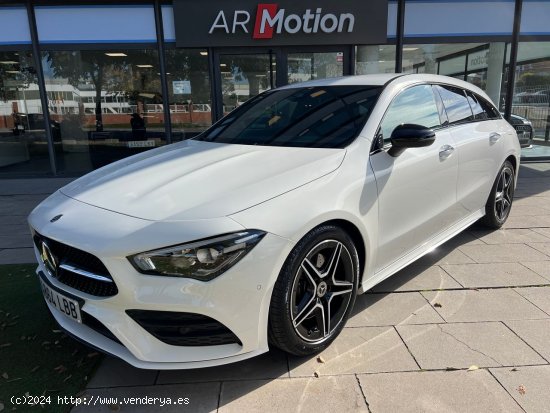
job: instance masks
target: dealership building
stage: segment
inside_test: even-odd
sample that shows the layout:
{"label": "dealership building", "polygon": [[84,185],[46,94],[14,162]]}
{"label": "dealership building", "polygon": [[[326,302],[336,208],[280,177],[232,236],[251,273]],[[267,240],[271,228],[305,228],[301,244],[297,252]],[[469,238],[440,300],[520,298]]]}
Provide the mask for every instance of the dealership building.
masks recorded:
{"label": "dealership building", "polygon": [[0,178],[51,176],[77,176],[124,157],[197,135],[244,101],[270,88],[298,82],[345,75],[400,72],[441,74],[464,80],[483,88],[509,120],[515,115],[528,119],[517,131],[533,135],[533,145],[522,150],[523,160],[550,159],[550,0],[318,0],[314,1],[288,0],[265,2],[251,0],[95,1],[50,1],[32,0],[25,2],[3,2],[0,6]]}

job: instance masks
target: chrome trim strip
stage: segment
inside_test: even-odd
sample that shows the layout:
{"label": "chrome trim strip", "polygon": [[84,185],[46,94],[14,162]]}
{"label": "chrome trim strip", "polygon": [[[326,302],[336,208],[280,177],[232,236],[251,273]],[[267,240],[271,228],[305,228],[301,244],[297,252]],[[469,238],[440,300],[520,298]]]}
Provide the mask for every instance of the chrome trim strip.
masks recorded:
{"label": "chrome trim strip", "polygon": [[100,275],[95,274],[68,264],[63,264],[59,265],[60,268],[83,276],[89,278],[100,281],[106,282],[113,283],[113,280],[107,277]]}

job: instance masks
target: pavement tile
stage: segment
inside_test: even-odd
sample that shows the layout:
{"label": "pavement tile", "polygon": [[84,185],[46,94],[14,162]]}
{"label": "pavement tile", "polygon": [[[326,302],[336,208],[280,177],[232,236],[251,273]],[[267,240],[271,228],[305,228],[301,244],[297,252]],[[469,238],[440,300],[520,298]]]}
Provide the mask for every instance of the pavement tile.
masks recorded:
{"label": "pavement tile", "polygon": [[[533,232],[534,231],[538,233],[541,234],[550,239],[550,228],[533,228]],[[550,198],[549,200],[549,206],[550,204]]]}
{"label": "pavement tile", "polygon": [[[550,211],[550,197],[526,197],[514,199],[512,208],[511,213],[514,213],[514,207],[536,207],[544,209]],[[548,182],[548,178],[542,178],[545,180]],[[530,215],[532,214],[527,214]]]}
{"label": "pavement tile", "polygon": [[32,238],[28,229],[22,230],[20,229],[18,230],[13,227],[13,231],[10,235],[6,235],[0,234],[0,248],[32,248],[33,244]]}
{"label": "pavement tile", "polygon": [[425,372],[412,372],[388,374],[378,374],[358,375],[359,380],[367,401],[372,412],[458,412],[510,413],[522,411],[514,401],[490,374],[487,370],[480,369],[475,371]]}
{"label": "pavement tile", "polygon": [[276,349],[274,349],[269,352],[259,356],[239,362],[225,365],[208,368],[184,370],[171,370],[161,371],[156,382],[159,384],[196,382],[236,380],[268,379],[289,377],[287,358],[286,354]]}
{"label": "pavement tile", "polygon": [[28,216],[33,209],[49,195],[46,194],[39,195],[0,195],[0,215],[17,216]]}
{"label": "pavement tile", "polygon": [[541,320],[536,320],[506,321],[505,324],[542,356],[547,360],[550,361],[550,319],[545,319]]}
{"label": "pavement tile", "polygon": [[[448,247],[444,245],[442,245],[431,252],[425,255],[414,263],[417,265],[422,266],[428,266],[448,264],[459,264],[472,263],[476,262],[461,251],[452,247]],[[471,245],[472,249],[482,245],[475,244],[477,245]]]}
{"label": "pavement tile", "polygon": [[441,247],[451,249],[455,249],[462,245],[477,245],[484,244],[484,241],[479,239],[476,235],[476,232],[472,231],[470,227],[470,229],[462,232],[456,235],[452,238],[444,243]]}
{"label": "pavement tile", "polygon": [[436,266],[425,267],[412,264],[401,270],[373,288],[372,291],[376,292],[417,291],[437,289],[448,289],[461,288],[461,286],[440,267]]}
{"label": "pavement tile", "polygon": [[509,366],[529,364],[543,364],[547,362],[542,358],[503,324],[499,322],[483,322],[481,323],[460,323],[429,325],[409,325],[396,327],[407,346],[422,369],[468,368],[473,365],[481,367]]}
{"label": "pavement tile", "polygon": [[15,249],[6,249],[0,250],[0,265],[9,264],[13,264],[36,263],[36,257],[33,248],[17,248]]}
{"label": "pavement tile", "polygon": [[[528,268],[518,263],[491,263],[487,264],[473,264],[445,265],[441,267],[465,287],[470,288],[510,286],[549,284],[548,279],[544,278]],[[549,267],[550,263],[546,262]]]}
{"label": "pavement tile", "polygon": [[345,328],[340,335],[329,347],[319,354],[324,359],[324,363],[317,362],[317,356],[309,358],[289,356],[290,377],[311,376],[316,372],[322,376],[339,374],[419,370],[417,365],[393,327],[367,327],[365,328]]}
{"label": "pavement tile", "polygon": [[2,179],[2,185],[0,189],[0,195],[38,194],[44,194],[48,195],[54,192],[58,189],[66,185],[76,178],[32,178],[30,179]]}
{"label": "pavement tile", "polygon": [[158,371],[154,370],[138,369],[119,359],[113,357],[107,356],[102,361],[99,367],[92,378],[87,384],[87,388],[105,388],[123,386],[151,385],[155,384],[155,379]]}
{"label": "pavement tile", "polygon": [[546,318],[549,316],[518,294],[512,289],[491,289],[489,290],[465,290],[422,292],[432,305],[440,305],[436,309],[441,316],[448,322],[470,322],[539,319]]}
{"label": "pavement tile", "polygon": [[503,226],[504,229],[513,228],[535,228],[550,227],[550,214],[545,215],[535,216],[509,216],[506,222]]}
{"label": "pavement tile", "polygon": [[[510,215],[511,217],[532,216],[548,215],[550,213],[550,209],[545,208],[537,205],[531,205],[527,204],[523,205],[517,205],[515,199]],[[532,198],[520,198],[517,200],[529,200]],[[540,199],[546,199],[541,197]]]}
{"label": "pavement tile", "polygon": [[524,244],[500,244],[496,245],[468,245],[459,247],[460,250],[473,260],[478,263],[510,262],[529,261],[539,261],[550,260],[550,257]]}
{"label": "pavement tile", "polygon": [[476,236],[485,243],[490,244],[502,244],[525,243],[550,242],[550,238],[549,238],[530,229],[503,229],[495,231],[483,231],[475,232]]}
{"label": "pavement tile", "polygon": [[353,374],[348,376],[288,379],[269,381],[242,381],[224,382],[222,386],[219,413],[262,412],[302,412],[306,413],[333,412],[362,412],[367,413],[368,409],[356,378]]}
{"label": "pavement tile", "polygon": [[0,215],[0,228],[3,228],[2,234],[5,235],[19,230],[24,231],[29,231],[29,227],[27,221],[27,216],[21,215],[22,216],[5,215],[7,216]]}
{"label": "pavement tile", "polygon": [[502,385],[517,402],[526,412],[548,412],[550,404],[550,392],[547,390],[550,389],[550,366],[531,366],[527,367],[518,367],[513,371],[509,368],[496,368],[490,369],[491,372]]}
{"label": "pavement tile", "polygon": [[[99,400],[96,398],[117,398],[118,404],[107,404],[91,406],[81,405],[74,408],[71,412],[76,413],[100,412],[111,413],[114,411],[138,413],[147,413],[156,412],[161,413],[182,412],[203,413],[216,412],[218,404],[218,399],[220,391],[220,382],[213,382],[211,383],[185,384],[158,386],[119,387],[99,389],[88,389],[81,397],[88,399]],[[155,404],[135,404],[123,403],[123,398],[139,398],[142,400],[146,397],[155,397],[165,399],[170,398],[173,403],[176,403],[180,397],[182,403],[184,403],[184,399],[188,397],[188,404],[168,405],[169,404],[161,405],[159,401]]]}
{"label": "pavement tile", "polygon": [[346,325],[350,327],[385,326],[389,326],[401,324],[437,323],[443,321],[437,313],[418,292],[408,292],[404,293],[384,294],[364,294],[357,297],[352,314]]}
{"label": "pavement tile", "polygon": [[550,263],[547,261],[535,261],[531,262],[522,262],[520,263],[538,274],[543,277],[549,280],[550,280]]}
{"label": "pavement tile", "polygon": [[525,288],[516,288],[515,290],[522,296],[538,307],[543,311],[550,315],[550,287],[529,287]]}
{"label": "pavement tile", "polygon": [[[541,252],[546,255],[550,260],[550,242],[532,242],[527,245]],[[550,263],[547,264],[550,266]]]}

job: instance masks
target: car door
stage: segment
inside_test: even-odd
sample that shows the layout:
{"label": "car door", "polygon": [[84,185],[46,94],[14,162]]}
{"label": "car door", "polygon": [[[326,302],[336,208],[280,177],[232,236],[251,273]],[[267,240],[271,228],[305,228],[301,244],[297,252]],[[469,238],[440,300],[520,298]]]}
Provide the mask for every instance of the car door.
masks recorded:
{"label": "car door", "polygon": [[[460,205],[461,217],[465,217],[484,207],[495,177],[494,174],[497,169],[495,152],[499,147],[498,141],[506,131],[499,130],[498,122],[491,121],[489,117],[499,116],[497,110],[493,109],[490,114],[486,112],[489,108],[484,109],[479,97],[468,91],[455,87],[444,85],[439,85],[435,88],[440,95],[444,105],[449,122],[449,130],[453,138],[460,163],[458,172],[457,191],[457,199]],[[487,101],[482,104],[491,106]]]}
{"label": "car door", "polygon": [[[433,236],[456,222],[457,217],[456,194],[456,185],[458,169],[458,160],[454,151],[454,142],[441,117],[436,98],[431,85],[424,84],[410,87],[401,92],[394,99],[388,108],[380,126],[377,142],[383,139],[384,147],[370,154],[370,162],[377,182],[379,210],[378,249],[375,267],[378,272],[411,251],[425,243]],[[430,146],[419,148],[409,148],[397,157],[393,157],[387,153],[391,146],[390,135],[397,125],[405,123],[417,124],[431,128],[436,132],[435,142]]]}

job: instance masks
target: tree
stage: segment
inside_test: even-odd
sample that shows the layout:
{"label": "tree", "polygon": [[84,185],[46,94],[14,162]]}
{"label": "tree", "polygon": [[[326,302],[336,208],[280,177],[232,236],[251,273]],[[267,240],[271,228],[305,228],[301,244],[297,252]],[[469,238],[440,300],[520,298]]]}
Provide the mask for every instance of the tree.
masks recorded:
{"label": "tree", "polygon": [[129,96],[140,97],[136,90],[143,91],[145,80],[138,78],[133,66],[137,64],[154,66],[158,65],[158,56],[155,51],[141,50],[135,51],[119,56],[108,56],[105,51],[89,50],[82,51],[51,51],[45,52],[44,57],[53,75],[57,78],[66,79],[73,87],[77,88],[83,84],[92,84],[95,91],[95,105],[96,131],[103,131],[103,121],[101,95],[102,91],[122,92]]}

